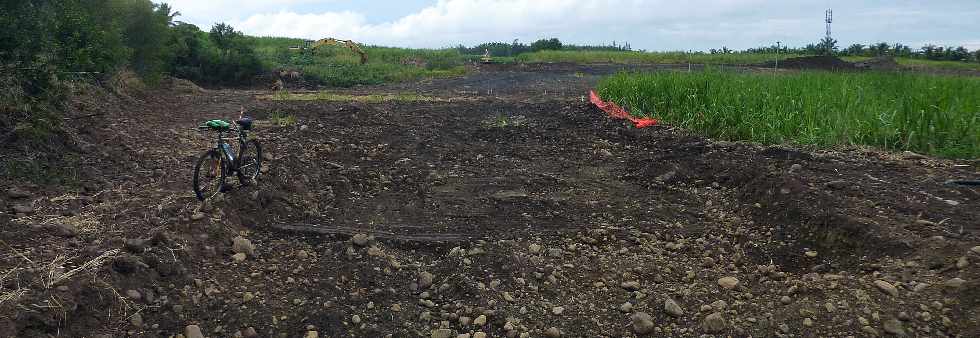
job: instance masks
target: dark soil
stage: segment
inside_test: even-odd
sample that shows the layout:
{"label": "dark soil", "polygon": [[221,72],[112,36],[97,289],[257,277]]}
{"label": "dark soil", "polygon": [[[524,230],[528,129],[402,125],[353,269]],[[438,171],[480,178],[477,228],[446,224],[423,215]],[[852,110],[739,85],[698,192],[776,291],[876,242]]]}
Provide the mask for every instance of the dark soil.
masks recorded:
{"label": "dark soil", "polygon": [[[785,59],[778,62],[779,68],[787,69],[806,70],[853,70],[858,68],[854,64],[843,60],[834,56],[805,56]],[[776,62],[769,62],[760,66],[767,68],[772,68],[777,66]]]}
{"label": "dark soil", "polygon": [[[739,336],[863,336],[884,333],[885,323],[894,320],[911,336],[971,336],[978,334],[977,251],[980,211],[980,188],[943,185],[946,180],[978,177],[979,164],[862,149],[818,150],[715,141],[669,127],[635,129],[622,121],[609,119],[582,99],[600,76],[622,70],[622,65],[581,66],[562,64],[529,66],[492,65],[464,78],[345,90],[352,93],[418,92],[455,101],[363,103],[337,102],[273,102],[256,99],[266,91],[168,91],[138,99],[110,97],[75,105],[103,114],[78,127],[82,156],[77,186],[34,186],[6,179],[1,180],[0,253],[0,337],[91,336],[95,335],[165,337],[184,332],[186,325],[199,325],[209,337],[231,337],[253,328],[261,337],[299,337],[316,330],[320,337],[430,337],[440,327],[458,333],[540,337],[552,326],[568,337],[637,337],[630,314],[644,311],[652,316],[651,336],[700,336],[706,333]],[[204,119],[233,117],[243,105],[259,121],[255,133],[267,154],[265,172],[258,186],[240,187],[205,205],[197,202],[189,186],[193,159],[207,147],[208,138],[192,128]],[[243,262],[233,260],[232,238],[247,237],[256,248]],[[727,321],[720,332],[708,330],[701,323],[714,312]],[[268,119],[273,112],[296,117],[296,125],[278,126]],[[663,311],[667,297],[682,306],[684,314],[674,318]],[[721,277],[736,277],[740,282],[731,291],[718,286]],[[897,298],[879,290],[878,279],[896,287]],[[8,211],[26,203],[35,212],[18,216]],[[470,322],[483,314],[488,321],[479,327]],[[29,193],[17,198],[10,188]]]}

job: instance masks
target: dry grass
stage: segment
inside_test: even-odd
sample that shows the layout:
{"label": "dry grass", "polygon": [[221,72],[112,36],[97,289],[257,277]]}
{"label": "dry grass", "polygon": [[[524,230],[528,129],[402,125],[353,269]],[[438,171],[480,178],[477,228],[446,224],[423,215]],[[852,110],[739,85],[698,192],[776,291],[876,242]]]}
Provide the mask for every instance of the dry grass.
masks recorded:
{"label": "dry grass", "polygon": [[450,102],[455,99],[447,99],[425,96],[417,94],[408,94],[404,93],[386,94],[357,95],[322,92],[291,93],[284,91],[280,91],[270,95],[263,95],[256,97],[261,100],[284,101],[311,101],[344,102],[378,103],[389,102]]}

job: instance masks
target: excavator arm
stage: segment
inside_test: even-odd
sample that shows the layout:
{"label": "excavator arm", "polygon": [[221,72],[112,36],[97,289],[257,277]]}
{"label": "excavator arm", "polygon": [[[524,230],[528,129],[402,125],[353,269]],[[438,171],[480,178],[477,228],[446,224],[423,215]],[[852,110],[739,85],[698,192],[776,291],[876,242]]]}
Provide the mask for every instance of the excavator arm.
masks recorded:
{"label": "excavator arm", "polygon": [[349,49],[360,56],[360,64],[367,64],[368,58],[367,53],[361,49],[359,45],[355,42],[351,40],[340,40],[332,38],[327,38],[325,39],[317,40],[312,44],[311,49],[315,51],[317,49],[323,46],[343,46]]}

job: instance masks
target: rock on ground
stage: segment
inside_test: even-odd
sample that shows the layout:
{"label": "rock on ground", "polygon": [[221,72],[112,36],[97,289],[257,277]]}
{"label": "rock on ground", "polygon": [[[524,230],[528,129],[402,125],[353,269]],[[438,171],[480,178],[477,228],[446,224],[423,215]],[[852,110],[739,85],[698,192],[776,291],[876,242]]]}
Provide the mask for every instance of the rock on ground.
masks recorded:
{"label": "rock on ground", "polygon": [[637,312],[631,316],[632,324],[633,331],[638,334],[646,334],[650,333],[654,330],[655,326],[652,317],[648,314],[644,312]]}
{"label": "rock on ground", "polygon": [[664,309],[666,313],[670,315],[675,317],[679,317],[684,314],[684,310],[671,298],[667,298],[664,303]]}
{"label": "rock on ground", "polygon": [[727,328],[727,323],[720,312],[716,312],[707,316],[702,323],[702,329],[709,333],[719,333],[723,331]]}

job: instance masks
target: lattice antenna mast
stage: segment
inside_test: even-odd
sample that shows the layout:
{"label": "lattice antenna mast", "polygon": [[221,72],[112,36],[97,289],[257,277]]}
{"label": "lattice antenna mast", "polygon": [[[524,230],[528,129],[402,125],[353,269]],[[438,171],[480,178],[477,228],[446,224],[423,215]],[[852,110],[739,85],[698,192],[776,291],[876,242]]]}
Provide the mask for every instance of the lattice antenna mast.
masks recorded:
{"label": "lattice antenna mast", "polygon": [[832,9],[828,9],[827,11],[826,9],[826,36],[828,40],[831,38],[832,34],[832,30],[831,28],[833,20],[833,14]]}

